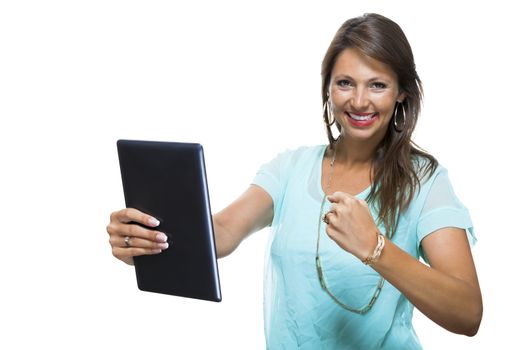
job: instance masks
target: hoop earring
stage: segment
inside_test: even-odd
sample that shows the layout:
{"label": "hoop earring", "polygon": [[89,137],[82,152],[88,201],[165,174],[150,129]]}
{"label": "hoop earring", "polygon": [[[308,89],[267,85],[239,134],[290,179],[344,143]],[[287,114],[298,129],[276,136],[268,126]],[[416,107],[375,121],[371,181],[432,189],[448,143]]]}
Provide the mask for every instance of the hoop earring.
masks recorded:
{"label": "hoop earring", "polygon": [[[396,106],[393,118],[393,122],[394,128],[397,132],[402,132],[404,128],[406,121],[406,112],[403,103],[401,103],[397,102],[397,106]],[[398,119],[398,114],[399,106],[401,106],[403,113],[403,117],[402,124],[403,125],[399,126]]]}
{"label": "hoop earring", "polygon": [[324,109],[325,114],[326,112],[326,120],[325,122],[329,128],[330,127],[335,124],[335,117],[333,114],[331,108],[327,105],[329,104],[328,100],[326,101],[325,102],[323,107]]}
{"label": "hoop earring", "polygon": [[332,130],[332,125],[336,124],[338,129],[340,130],[335,118],[329,105],[328,99],[326,100],[323,106],[323,118],[327,133],[331,150],[334,146],[334,145],[341,136],[341,134],[337,135],[337,138],[334,138]]}

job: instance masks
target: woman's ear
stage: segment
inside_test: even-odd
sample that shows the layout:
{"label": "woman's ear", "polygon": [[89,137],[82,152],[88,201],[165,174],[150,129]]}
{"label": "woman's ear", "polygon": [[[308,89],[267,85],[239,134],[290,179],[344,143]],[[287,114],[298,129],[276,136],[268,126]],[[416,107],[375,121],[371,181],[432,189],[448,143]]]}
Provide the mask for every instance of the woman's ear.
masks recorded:
{"label": "woman's ear", "polygon": [[406,97],[406,93],[403,91],[401,91],[398,95],[398,96],[396,100],[398,103],[402,103]]}

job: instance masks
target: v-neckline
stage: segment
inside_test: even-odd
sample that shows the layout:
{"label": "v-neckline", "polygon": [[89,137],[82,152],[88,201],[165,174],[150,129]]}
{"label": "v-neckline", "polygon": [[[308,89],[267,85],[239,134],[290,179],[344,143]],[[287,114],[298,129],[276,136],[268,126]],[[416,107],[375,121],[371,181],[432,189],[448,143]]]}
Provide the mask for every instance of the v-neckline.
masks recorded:
{"label": "v-neckline", "polygon": [[[324,157],[329,148],[329,145],[327,145],[320,154],[320,159],[318,159],[318,178],[316,182],[317,182],[318,190],[321,196],[321,198],[328,194],[325,193],[322,185],[323,167],[323,163]],[[352,196],[362,199],[364,199],[369,192],[371,188],[371,184],[359,193]]]}

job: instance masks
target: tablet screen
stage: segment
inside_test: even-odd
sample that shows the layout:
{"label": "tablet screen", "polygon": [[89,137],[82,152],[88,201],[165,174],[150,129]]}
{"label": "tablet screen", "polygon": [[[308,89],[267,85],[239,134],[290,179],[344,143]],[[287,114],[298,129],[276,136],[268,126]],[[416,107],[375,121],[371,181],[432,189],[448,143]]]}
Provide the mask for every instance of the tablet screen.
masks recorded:
{"label": "tablet screen", "polygon": [[213,227],[204,160],[203,149],[200,144],[190,143],[119,140],[117,144],[126,207],[131,207],[153,216],[160,221],[160,225],[155,229],[165,233],[168,237],[169,248],[158,254],[139,256],[134,259],[138,287],[140,290],[213,301],[221,301],[221,295]]}

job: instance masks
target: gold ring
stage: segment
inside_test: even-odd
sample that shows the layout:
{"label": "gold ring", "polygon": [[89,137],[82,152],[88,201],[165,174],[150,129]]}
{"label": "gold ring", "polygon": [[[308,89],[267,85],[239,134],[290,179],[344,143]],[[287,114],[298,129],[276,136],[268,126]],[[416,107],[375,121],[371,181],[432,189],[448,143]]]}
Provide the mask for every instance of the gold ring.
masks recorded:
{"label": "gold ring", "polygon": [[131,237],[129,236],[125,236],[124,241],[124,242],[126,246],[126,247],[130,247],[131,246],[130,241]]}
{"label": "gold ring", "polygon": [[327,215],[331,213],[332,212],[328,212],[324,214],[322,218],[323,222],[325,222],[325,224],[329,225],[330,223]]}

